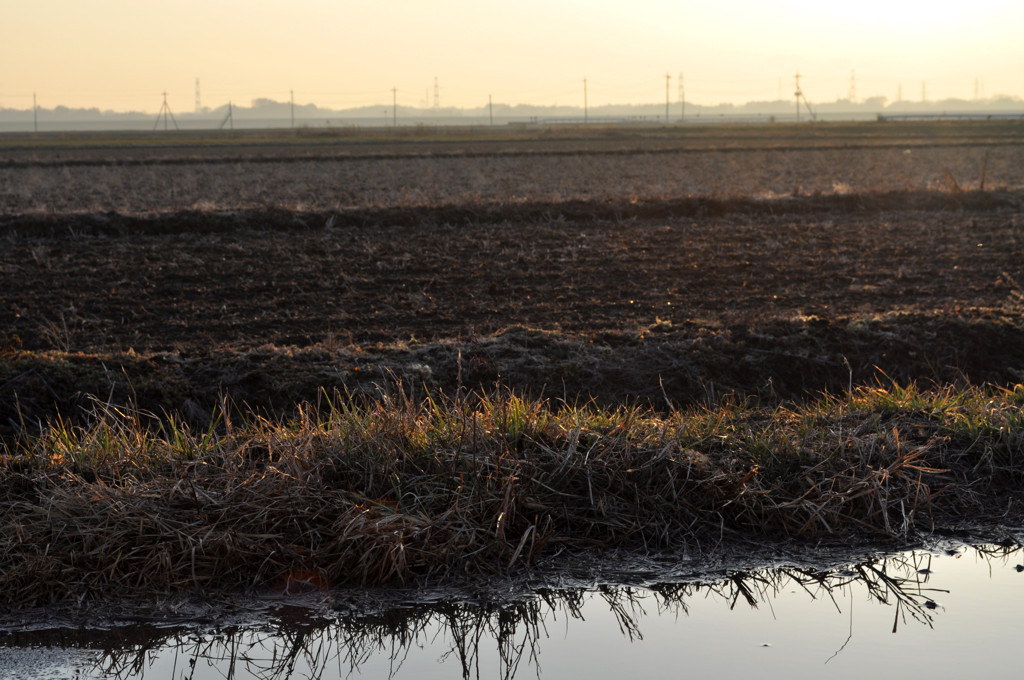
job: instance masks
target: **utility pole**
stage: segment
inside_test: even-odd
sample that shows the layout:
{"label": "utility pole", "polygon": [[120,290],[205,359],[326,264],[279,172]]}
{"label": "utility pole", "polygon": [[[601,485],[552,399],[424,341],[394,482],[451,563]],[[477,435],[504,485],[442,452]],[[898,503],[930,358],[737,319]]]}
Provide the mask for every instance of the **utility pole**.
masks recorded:
{"label": "utility pole", "polygon": [[195,109],[194,111],[197,115],[201,110],[200,85],[200,79],[197,77],[195,80]]}
{"label": "utility pole", "polygon": [[584,123],[587,124],[588,122],[588,97],[587,82],[587,78],[583,78],[584,94]]}
{"label": "utility pole", "polygon": [[492,95],[489,94],[488,98],[489,118],[490,125],[493,126],[493,108]]}
{"label": "utility pole", "polygon": [[681,115],[680,120],[685,122],[685,94],[684,79],[683,74],[681,71],[678,76],[678,83],[679,97],[681,108]]}
{"label": "utility pole", "polygon": [[666,89],[665,112],[665,122],[668,123],[669,119],[670,93],[670,80],[671,76],[667,72],[665,76],[666,80]]}
{"label": "utility pole", "polygon": [[800,101],[802,100],[808,112],[809,120],[813,121],[817,120],[816,114],[811,107],[799,84],[800,75],[798,72],[795,76],[796,82],[795,92],[797,121],[799,122],[800,110]]}
{"label": "utility pole", "polygon": [[397,88],[393,86],[392,90],[393,96],[393,102],[392,119],[393,127],[397,128]]}
{"label": "utility pole", "polygon": [[291,128],[295,128],[294,111],[294,106],[295,108],[294,99],[294,91],[293,88],[290,92],[290,104],[291,124]]}
{"label": "utility pole", "polygon": [[34,132],[38,132],[38,109],[36,95],[34,91],[33,96],[33,114]]}
{"label": "utility pole", "polygon": [[800,79],[800,74],[797,72],[795,75],[795,92],[794,94],[796,102],[796,119],[798,123],[800,120],[800,98],[802,94],[799,81]]}
{"label": "utility pole", "polygon": [[165,90],[163,93],[163,102],[153,129],[156,130],[159,124],[161,117],[163,118],[165,132],[168,128],[168,116],[174,124],[176,130],[180,129],[167,102],[167,94]]}
{"label": "utility pole", "polygon": [[233,130],[233,107],[232,102],[229,101],[228,109],[228,113],[224,119],[221,123],[218,129],[223,129],[225,125],[230,123],[230,129]]}

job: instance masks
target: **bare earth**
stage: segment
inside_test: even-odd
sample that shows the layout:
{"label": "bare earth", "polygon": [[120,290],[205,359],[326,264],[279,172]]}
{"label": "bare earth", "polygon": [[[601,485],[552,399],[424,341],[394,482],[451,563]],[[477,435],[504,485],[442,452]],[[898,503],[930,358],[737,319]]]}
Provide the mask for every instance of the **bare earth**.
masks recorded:
{"label": "bare earth", "polygon": [[1024,215],[1024,129],[1017,125],[990,137],[949,133],[930,144],[890,131],[880,138],[773,138],[771,129],[739,140],[654,138],[511,140],[490,143],[222,146],[101,146],[0,146],[0,393],[4,433],[88,403],[84,395],[139,400],[148,408],[179,410],[198,418],[223,394],[261,408],[284,410],[326,388],[369,392],[393,380],[445,390],[503,385],[556,397],[686,402],[730,392],[785,399],[881,379],[1010,383],[1024,381]]}

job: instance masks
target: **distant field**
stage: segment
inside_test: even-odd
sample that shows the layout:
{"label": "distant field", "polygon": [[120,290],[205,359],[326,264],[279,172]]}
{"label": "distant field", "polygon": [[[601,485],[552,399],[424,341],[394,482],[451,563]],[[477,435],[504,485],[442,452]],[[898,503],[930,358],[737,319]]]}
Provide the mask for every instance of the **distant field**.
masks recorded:
{"label": "distant field", "polygon": [[1024,126],[995,125],[990,131],[973,124],[939,126],[905,123],[908,135],[897,136],[898,125],[877,123],[813,128],[802,138],[792,126],[739,127],[731,137],[723,127],[643,131],[606,131],[558,130],[545,139],[542,134],[445,140],[326,140],[322,142],[217,138],[94,139],[84,136],[0,146],[0,215],[98,213],[132,214],[274,208],[307,211],[493,204],[643,201],[690,197],[774,199],[793,196],[923,191],[1020,190],[1024,185]]}
{"label": "distant field", "polygon": [[454,151],[487,152],[513,145],[520,150],[607,150],[644,148],[709,149],[756,147],[911,144],[1020,143],[1022,120],[928,121],[749,124],[745,123],[572,125],[428,126],[362,128],[352,127],[256,130],[120,132],[0,133],[0,148],[5,159],[44,159],[52,151],[67,159],[109,158],[114,154],[129,158],[182,157],[204,155],[215,156],[225,148],[234,157],[302,154],[416,153]]}

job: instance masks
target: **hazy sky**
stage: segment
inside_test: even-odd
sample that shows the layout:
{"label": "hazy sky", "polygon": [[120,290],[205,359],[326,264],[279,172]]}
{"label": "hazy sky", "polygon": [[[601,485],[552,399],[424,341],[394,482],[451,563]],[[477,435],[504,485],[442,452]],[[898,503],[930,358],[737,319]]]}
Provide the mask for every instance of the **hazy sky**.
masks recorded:
{"label": "hazy sky", "polygon": [[246,105],[257,96],[286,101],[293,89],[296,101],[338,108],[391,102],[391,87],[397,88],[398,104],[417,106],[433,102],[433,84],[438,78],[441,106],[481,106],[492,94],[495,102],[583,105],[583,79],[587,77],[589,105],[664,101],[667,72],[672,102],[678,101],[678,74],[683,73],[687,101],[706,104],[792,98],[794,73],[801,72],[803,90],[810,101],[833,101],[849,94],[853,69],[858,100],[879,94],[895,100],[901,83],[903,99],[920,100],[924,81],[928,99],[973,98],[977,80],[982,95],[1024,95],[1024,3],[1019,0],[859,0],[845,4],[819,0],[674,0],[359,0],[5,0],[0,11],[0,107],[29,109],[35,91],[43,108],[62,105],[156,112],[165,89],[173,111],[194,109],[196,77],[200,79],[202,105],[214,107],[230,101]]}

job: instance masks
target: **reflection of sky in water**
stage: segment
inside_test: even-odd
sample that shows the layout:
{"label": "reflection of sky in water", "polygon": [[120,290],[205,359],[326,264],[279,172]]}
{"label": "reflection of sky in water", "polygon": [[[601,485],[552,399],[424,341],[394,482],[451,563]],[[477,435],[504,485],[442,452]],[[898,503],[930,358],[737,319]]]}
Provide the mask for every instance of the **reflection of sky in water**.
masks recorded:
{"label": "reflection of sky in water", "polygon": [[[422,607],[406,608],[406,616],[387,615],[328,625],[312,619],[276,638],[274,624],[222,634],[168,633],[164,648],[142,654],[118,652],[101,663],[121,678],[343,678],[347,677],[448,678],[464,676],[462,658],[469,659],[470,677],[620,678],[639,674],[645,678],[728,677],[844,678],[874,674],[881,678],[922,671],[938,678],[952,673],[956,663],[968,660],[972,672],[1004,672],[1018,666],[1024,595],[1024,574],[1015,569],[1024,559],[1019,548],[1006,555],[984,555],[972,549],[960,549],[957,555],[916,553],[818,574],[810,569],[754,572],[705,584],[654,586],[655,590],[606,588],[524,600],[500,617],[493,606],[486,614],[472,606],[450,604],[432,612]],[[511,633],[500,647],[494,633],[502,626]]]}
{"label": "reflection of sky in water", "polygon": [[[548,621],[548,638],[539,642],[541,678],[623,678],[639,674],[647,678],[710,677],[784,677],[788,678],[863,677],[865,673],[877,673],[876,677],[892,677],[902,673],[924,672],[935,678],[954,671],[955,664],[969,660],[971,672],[1005,671],[1018,667],[1024,600],[1024,575],[1012,568],[1023,559],[1020,552],[1009,559],[985,560],[970,550],[959,557],[932,557],[930,575],[920,575],[920,589],[907,589],[923,603],[931,599],[939,608],[923,610],[931,615],[931,625],[916,621],[908,607],[885,606],[869,599],[862,583],[833,591],[834,606],[825,591],[815,592],[816,600],[793,582],[753,609],[740,598],[732,610],[723,599],[699,592],[685,599],[687,614],[670,609],[659,617],[657,601],[649,594],[640,601],[647,614],[635,620],[643,640],[629,641],[607,604],[592,595],[582,610],[586,621]],[[409,660],[400,677],[451,677],[457,669],[432,675],[424,673],[437,653],[430,649]],[[387,675],[387,665],[376,661],[363,667],[363,678]],[[481,665],[481,677],[502,677],[496,659]],[[519,676],[535,677],[521,666]],[[928,592],[929,587],[951,592]]]}

